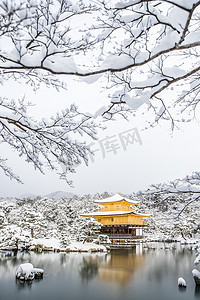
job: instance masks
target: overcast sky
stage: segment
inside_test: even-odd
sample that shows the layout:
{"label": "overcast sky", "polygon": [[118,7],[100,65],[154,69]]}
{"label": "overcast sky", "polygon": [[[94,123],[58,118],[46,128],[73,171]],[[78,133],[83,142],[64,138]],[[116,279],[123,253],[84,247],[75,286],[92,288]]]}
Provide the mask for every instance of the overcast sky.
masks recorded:
{"label": "overcast sky", "polygon": [[[13,196],[19,196],[25,194],[31,194],[42,195],[59,190],[71,192],[79,194],[84,194],[108,191],[109,192],[114,192],[130,193],[145,189],[152,183],[158,183],[182,177],[200,169],[199,150],[200,131],[198,122],[196,121],[182,125],[180,130],[176,130],[171,134],[169,123],[165,122],[155,128],[144,130],[146,116],[139,115],[136,117],[130,117],[129,122],[122,119],[115,122],[106,122],[107,129],[99,132],[99,139],[90,146],[94,150],[96,155],[92,161],[89,158],[89,167],[84,165],[77,167],[75,174],[69,174],[69,179],[73,180],[74,184],[74,188],[69,187],[65,182],[59,179],[57,174],[53,172],[47,171],[45,175],[40,174],[39,171],[35,171],[32,165],[25,163],[23,158],[19,158],[17,153],[12,151],[5,145],[1,145],[1,157],[8,157],[8,164],[13,167],[13,171],[19,175],[25,184],[21,185],[8,178],[0,171],[0,197]],[[2,87],[2,94],[5,93],[10,97],[14,96],[19,98],[25,95],[27,99],[37,104],[29,111],[38,119],[43,116],[48,117],[73,102],[77,103],[80,108],[87,111],[93,112],[103,105],[102,100],[103,96],[97,84],[88,85],[84,83],[69,81],[68,88],[68,92],[65,91],[57,92],[51,89],[42,88],[35,94],[30,87],[19,85],[13,82],[6,86]],[[87,139],[88,145],[93,141]]]}

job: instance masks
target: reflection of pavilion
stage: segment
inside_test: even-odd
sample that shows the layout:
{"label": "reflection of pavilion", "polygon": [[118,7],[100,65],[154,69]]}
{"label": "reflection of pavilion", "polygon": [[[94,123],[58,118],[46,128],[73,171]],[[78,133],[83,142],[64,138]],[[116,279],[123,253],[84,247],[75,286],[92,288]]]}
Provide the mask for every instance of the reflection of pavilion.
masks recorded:
{"label": "reflection of pavilion", "polygon": [[135,245],[131,251],[123,250],[112,251],[112,252],[108,254],[94,255],[84,256],[82,263],[79,270],[80,276],[85,280],[90,280],[99,275],[99,279],[106,282],[111,282],[123,285],[127,285],[133,277],[134,273],[142,267],[144,262],[144,254],[142,254],[142,245],[137,244],[139,245]]}
{"label": "reflection of pavilion", "polygon": [[140,245],[136,245],[133,251],[128,251],[122,250],[112,251],[112,254],[108,254],[107,259],[106,261],[99,266],[99,276],[101,280],[109,282],[113,282],[119,284],[124,285],[128,284],[130,280],[133,276],[136,271],[141,268],[144,262],[144,255],[139,254],[138,256],[136,253],[136,247],[141,247]]}
{"label": "reflection of pavilion", "polygon": [[92,217],[97,220],[97,222],[101,223],[101,227],[100,232],[102,234],[108,235],[111,240],[113,244],[127,244],[131,242],[136,239],[141,239],[143,236],[143,228],[147,224],[142,220],[146,217],[149,217],[149,215],[138,213],[136,213],[134,206],[138,204],[139,202],[135,200],[128,199],[116,193],[114,196],[104,199],[95,201],[96,204],[100,205],[98,212],[94,212],[85,214],[82,214],[82,216],[87,217]]}

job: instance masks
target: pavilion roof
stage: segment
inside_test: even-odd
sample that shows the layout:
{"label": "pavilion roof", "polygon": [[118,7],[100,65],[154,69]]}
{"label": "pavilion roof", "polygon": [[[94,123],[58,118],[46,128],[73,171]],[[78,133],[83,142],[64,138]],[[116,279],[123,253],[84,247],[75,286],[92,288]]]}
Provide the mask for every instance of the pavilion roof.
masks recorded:
{"label": "pavilion roof", "polygon": [[141,202],[139,201],[138,201],[126,198],[117,193],[117,194],[114,195],[110,197],[103,199],[99,200],[95,200],[94,203],[99,204],[108,203],[112,203],[119,202],[123,200],[131,204],[138,204]]}
{"label": "pavilion roof", "polygon": [[133,214],[137,216],[149,217],[150,216],[149,214],[145,214],[137,213],[133,211],[101,211],[103,212],[99,211],[98,212],[86,213],[80,215],[86,217],[103,216],[122,215]]}

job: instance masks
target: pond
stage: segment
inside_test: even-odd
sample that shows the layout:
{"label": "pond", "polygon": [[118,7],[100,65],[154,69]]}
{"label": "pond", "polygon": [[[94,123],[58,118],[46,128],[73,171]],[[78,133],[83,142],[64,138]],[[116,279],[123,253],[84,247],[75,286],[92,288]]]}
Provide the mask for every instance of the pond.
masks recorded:
{"label": "pond", "polygon": [[[178,244],[169,244],[166,250],[166,245],[160,243],[153,245],[152,243],[148,249],[138,245],[131,249],[114,250],[107,254],[103,253],[33,253],[10,253],[0,252],[0,300],[12,299],[21,300],[29,299],[46,300],[64,300],[68,299],[72,300],[107,300],[129,299],[140,300],[149,300],[190,299],[200,299],[200,290],[196,288],[191,271],[195,268],[194,263],[195,256],[191,247]],[[15,272],[19,265],[26,262],[30,262],[36,267],[45,269],[45,274],[44,279],[27,283],[21,282],[15,279]],[[179,289],[177,285],[177,281],[179,277],[183,277],[187,283],[187,289]]]}

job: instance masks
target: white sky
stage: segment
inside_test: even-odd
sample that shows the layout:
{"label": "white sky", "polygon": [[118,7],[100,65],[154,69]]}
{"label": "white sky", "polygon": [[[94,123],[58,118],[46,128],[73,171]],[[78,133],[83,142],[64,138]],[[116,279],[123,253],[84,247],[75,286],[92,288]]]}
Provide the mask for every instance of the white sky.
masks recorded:
{"label": "white sky", "polygon": [[[23,194],[34,194],[41,195],[60,190],[71,192],[79,194],[84,194],[108,191],[113,192],[132,193],[142,189],[146,189],[150,184],[155,183],[163,182],[187,175],[192,172],[200,169],[199,151],[200,130],[197,122],[192,122],[181,126],[181,130],[175,131],[171,137],[170,123],[163,123],[155,128],[143,131],[145,117],[137,116],[139,117],[131,117],[129,122],[122,120],[115,122],[107,122],[107,129],[99,133],[99,140],[93,145],[92,150],[98,150],[94,158],[94,162],[87,167],[84,165],[77,167],[75,174],[69,174],[69,178],[74,181],[74,188],[70,188],[65,182],[59,179],[56,173],[48,171],[43,175],[34,170],[33,166],[24,162],[23,158],[19,158],[17,153],[9,150],[5,145],[1,145],[0,156],[8,158],[8,164],[13,167],[13,171],[19,174],[25,185],[21,185],[8,178],[0,171],[0,197],[13,196],[19,196]],[[99,88],[97,84],[88,85],[84,83],[69,81],[68,92],[62,91],[59,93],[54,90],[42,88],[36,94],[28,87],[14,83],[5,86],[1,88],[1,93],[10,96],[21,97],[25,94],[27,99],[37,104],[31,111],[35,117],[48,117],[73,102],[77,103],[80,108],[87,111],[93,112],[103,105],[102,100],[103,96],[100,92]],[[128,130],[131,130],[136,127],[142,140],[142,145],[136,142],[133,144],[128,144],[126,151],[123,150],[122,145],[119,139],[119,135]],[[118,148],[117,153],[109,152],[105,152],[105,159],[98,143],[108,136],[115,136]]]}

